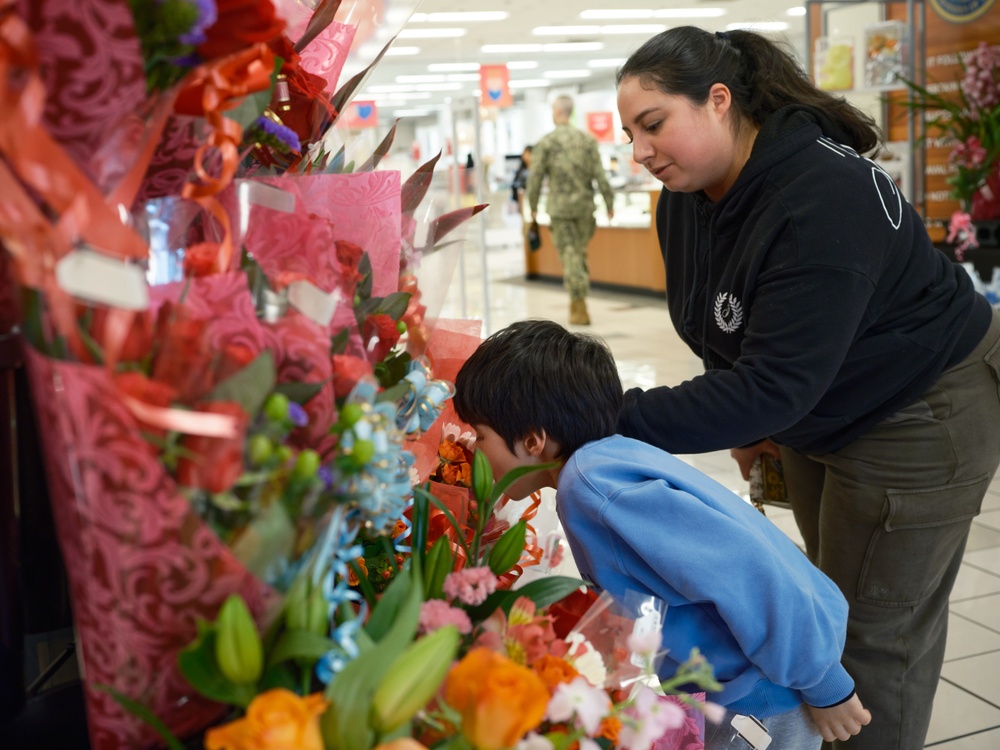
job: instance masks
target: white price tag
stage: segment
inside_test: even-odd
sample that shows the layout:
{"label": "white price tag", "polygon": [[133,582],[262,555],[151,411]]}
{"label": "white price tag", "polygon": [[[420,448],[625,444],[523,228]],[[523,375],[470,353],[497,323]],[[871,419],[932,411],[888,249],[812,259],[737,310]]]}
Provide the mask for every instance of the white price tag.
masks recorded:
{"label": "white price tag", "polygon": [[134,310],[143,310],[149,307],[148,288],[145,277],[145,271],[139,266],[87,249],[78,249],[64,256],[56,265],[55,273],[57,282],[68,293],[73,296],[113,307]]}
{"label": "white price tag", "polygon": [[339,289],[327,294],[311,283],[304,280],[300,280],[288,284],[288,302],[305,315],[323,327],[328,326],[334,314],[341,295]]}
{"label": "white price tag", "polygon": [[771,743],[772,739],[764,725],[758,720],[752,716],[737,715],[733,718],[731,723],[734,729],[738,731],[738,736],[747,742],[753,750],[766,750]]}

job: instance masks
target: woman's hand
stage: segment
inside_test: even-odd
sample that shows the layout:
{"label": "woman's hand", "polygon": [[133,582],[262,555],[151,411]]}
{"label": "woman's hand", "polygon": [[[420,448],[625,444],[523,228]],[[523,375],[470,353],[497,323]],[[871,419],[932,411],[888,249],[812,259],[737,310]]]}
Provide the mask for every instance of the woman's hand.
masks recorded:
{"label": "woman's hand", "polygon": [[871,713],[864,708],[858,696],[854,694],[848,701],[830,708],[816,708],[808,705],[810,713],[826,743],[838,740],[844,741],[849,740],[851,736],[859,734],[863,726],[869,724],[871,720]]}
{"label": "woman's hand", "polygon": [[750,447],[742,448],[735,448],[730,451],[731,455],[739,465],[743,479],[749,481],[749,476],[750,468],[758,456],[763,453],[769,454],[776,458],[780,459],[780,449],[776,444],[766,439]]}

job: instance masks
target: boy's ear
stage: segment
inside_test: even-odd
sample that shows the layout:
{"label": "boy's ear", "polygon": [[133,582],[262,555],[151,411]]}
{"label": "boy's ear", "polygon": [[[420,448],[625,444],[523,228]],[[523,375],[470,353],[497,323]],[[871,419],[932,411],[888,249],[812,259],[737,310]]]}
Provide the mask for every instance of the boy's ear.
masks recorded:
{"label": "boy's ear", "polygon": [[542,430],[531,430],[523,440],[524,449],[530,456],[537,457],[541,455],[545,448],[547,440],[547,436],[543,428]]}

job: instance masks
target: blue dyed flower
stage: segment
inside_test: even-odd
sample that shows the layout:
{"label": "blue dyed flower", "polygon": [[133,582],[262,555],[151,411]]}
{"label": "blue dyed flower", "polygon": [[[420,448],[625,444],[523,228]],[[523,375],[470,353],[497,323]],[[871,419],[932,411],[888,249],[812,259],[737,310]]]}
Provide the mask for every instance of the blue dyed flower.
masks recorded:
{"label": "blue dyed flower", "polygon": [[439,417],[444,408],[445,402],[455,394],[454,385],[448,381],[432,379],[430,364],[426,358],[418,357],[411,361],[408,372],[404,379],[410,386],[409,390],[399,403],[396,419],[397,426],[410,436],[419,434],[429,429]]}

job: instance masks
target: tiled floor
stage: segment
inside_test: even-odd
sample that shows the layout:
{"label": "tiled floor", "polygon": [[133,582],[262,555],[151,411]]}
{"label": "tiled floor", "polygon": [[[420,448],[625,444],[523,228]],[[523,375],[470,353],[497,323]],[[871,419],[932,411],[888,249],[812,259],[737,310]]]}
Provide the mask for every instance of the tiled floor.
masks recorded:
{"label": "tiled floor", "polygon": [[[1000,748],[1000,476],[992,484],[981,515],[975,520],[963,565],[952,598],[948,646],[926,746],[941,750],[988,750]],[[444,303],[442,316],[484,319],[484,335],[522,318],[543,317],[566,323],[569,303],[561,287],[551,283],[525,280],[519,224],[503,210],[502,198],[486,212],[485,263],[481,249],[481,231],[470,226],[464,253],[464,268],[458,268]],[[593,323],[589,330],[607,340],[615,355],[625,387],[676,384],[701,372],[700,362],[680,341],[671,327],[664,300],[655,297],[594,291],[588,303]],[[741,495],[745,495],[745,483],[727,452],[683,457]],[[768,516],[797,542],[799,536],[790,512],[768,509]],[[536,525],[542,536],[556,525],[550,497],[545,498],[548,512]],[[484,288],[482,270],[485,266],[488,282]],[[464,275],[464,312],[461,291]]]}

